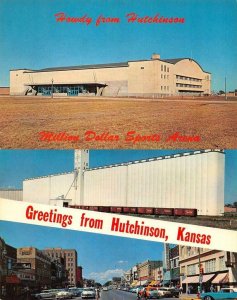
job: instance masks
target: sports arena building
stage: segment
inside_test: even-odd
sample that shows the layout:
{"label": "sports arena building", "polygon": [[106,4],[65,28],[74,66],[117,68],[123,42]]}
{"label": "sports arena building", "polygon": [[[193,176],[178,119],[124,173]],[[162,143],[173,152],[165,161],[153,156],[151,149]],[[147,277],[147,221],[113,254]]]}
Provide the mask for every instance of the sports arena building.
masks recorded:
{"label": "sports arena building", "polygon": [[10,70],[10,95],[51,95],[52,91],[54,96],[78,96],[82,95],[109,96],[114,96],[155,97],[177,95],[206,95],[210,94],[211,84],[211,74],[203,70],[199,63],[190,58],[166,59],[161,59],[159,54],[153,54],[151,59],[147,60],[127,61],[127,62],[104,64],[86,65],[67,67],[59,67],[36,70],[26,69]]}

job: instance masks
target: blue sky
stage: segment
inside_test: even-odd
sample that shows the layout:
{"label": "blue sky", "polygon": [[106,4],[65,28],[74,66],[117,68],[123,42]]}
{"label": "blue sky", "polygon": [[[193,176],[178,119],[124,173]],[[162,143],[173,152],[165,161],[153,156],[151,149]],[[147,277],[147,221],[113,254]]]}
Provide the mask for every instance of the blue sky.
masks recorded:
{"label": "blue sky", "polygon": [[123,272],[129,269],[139,262],[142,262],[148,259],[153,260],[162,260],[163,244],[154,242],[103,235],[97,234],[85,233],[77,231],[67,230],[10,222],[0,221],[1,237],[10,245],[17,248],[30,246],[42,249],[49,247],[58,247],[70,249],[76,249],[78,254],[78,265],[83,266],[83,277],[88,278],[93,278],[97,281],[103,283],[109,280],[113,277],[121,276]]}
{"label": "blue sky", "polygon": [[[74,157],[74,150],[0,150],[0,188],[22,188],[22,182],[24,179],[58,173],[69,172],[73,171]],[[184,152],[188,152],[191,150],[90,150],[90,167],[96,167],[115,163],[119,163],[165,155]],[[237,150],[226,150],[225,161],[225,203],[232,203],[237,200],[237,191],[236,187],[237,177]]]}
{"label": "blue sky", "polygon": [[[148,0],[26,0],[0,0],[0,63],[1,67],[0,86],[9,86],[9,69],[26,68],[36,69],[55,66],[65,66],[87,64],[117,62],[141,59],[149,59],[154,52],[159,53],[162,58],[170,58],[191,57],[199,62],[203,69],[212,73],[212,90],[224,89],[224,78],[227,77],[227,90],[237,89],[237,26],[236,22],[237,16],[237,4],[236,0]],[[152,17],[158,14],[165,17],[185,17],[185,24],[128,24],[125,16],[132,11],[142,17],[147,15]],[[76,17],[88,16],[93,18],[93,23],[88,26],[84,24],[56,23],[54,15],[59,12],[64,12],[67,16]],[[100,15],[107,17],[119,17],[122,21],[117,24],[105,24],[95,27],[95,19]]]}

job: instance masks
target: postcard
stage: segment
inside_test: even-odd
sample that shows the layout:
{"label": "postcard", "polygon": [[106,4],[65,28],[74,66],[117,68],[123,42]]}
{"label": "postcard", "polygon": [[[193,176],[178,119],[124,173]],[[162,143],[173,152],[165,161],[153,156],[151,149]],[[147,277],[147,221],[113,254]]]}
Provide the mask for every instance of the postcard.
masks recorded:
{"label": "postcard", "polygon": [[120,0],[52,0],[0,0],[0,62],[1,66],[0,89],[0,300],[66,299],[137,300],[178,298],[182,300],[198,300],[237,299],[237,204],[236,200],[237,140],[236,34],[237,4],[235,0],[222,1],[174,0]]}
{"label": "postcard", "polygon": [[199,1],[195,0],[165,1],[106,1],[92,0],[88,1],[38,0],[8,1],[2,0],[0,4],[0,33],[2,41],[0,52],[1,73],[0,84],[0,108],[2,112],[0,119],[0,148],[110,149],[114,148],[157,149],[178,149],[237,148],[236,115],[237,111],[236,92],[236,4],[235,0],[224,1],[218,0]]}
{"label": "postcard", "polygon": [[208,150],[175,150],[1,150],[1,184],[9,187],[0,191],[1,263],[1,291],[3,299],[37,299],[45,297],[52,299],[60,299],[61,295],[69,298],[84,299],[88,292],[93,299],[142,299],[149,296],[155,298],[184,297],[209,297],[211,292],[218,296],[227,291],[235,296],[237,251],[235,192],[236,172],[237,162],[235,150]]}

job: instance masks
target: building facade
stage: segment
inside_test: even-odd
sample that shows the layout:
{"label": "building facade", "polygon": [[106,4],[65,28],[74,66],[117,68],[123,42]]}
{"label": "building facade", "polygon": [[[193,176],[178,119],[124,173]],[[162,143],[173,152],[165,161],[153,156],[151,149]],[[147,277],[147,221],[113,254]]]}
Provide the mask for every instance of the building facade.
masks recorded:
{"label": "building facade", "polygon": [[180,286],[180,275],[179,258],[179,247],[180,246],[176,245],[172,247],[171,246],[169,250],[170,268],[170,276],[171,286]]}
{"label": "building facade", "polygon": [[17,264],[24,264],[27,266],[24,271],[19,274],[20,279],[26,285],[33,287],[37,287],[41,289],[43,288],[51,287],[52,282],[51,279],[51,259],[41,251],[34,247],[25,247],[17,249]]}
{"label": "building facade", "polygon": [[0,237],[0,296],[5,297],[11,297],[18,294],[20,281],[13,270],[15,264],[17,259],[17,249],[9,245]]}
{"label": "building facade", "polygon": [[79,287],[83,287],[83,270],[82,266],[77,266],[77,275],[76,279],[77,283],[76,285]]}
{"label": "building facade", "polygon": [[0,188],[0,198],[8,199],[12,200],[21,201],[23,200],[23,190],[19,189],[6,189]]}
{"label": "building facade", "polygon": [[10,95],[50,95],[53,90],[53,95],[62,96],[92,95],[101,96],[124,96],[147,97],[155,97],[175,95],[197,95],[210,94],[211,86],[211,74],[203,70],[199,63],[190,58],[168,59],[161,59],[159,54],[153,54],[151,59],[145,60],[130,61],[119,63],[66,67],[48,68],[39,70],[19,69],[10,71]]}
{"label": "building facade", "polygon": [[179,246],[179,254],[180,274],[181,284],[184,292],[196,293],[201,283],[201,291],[210,291],[211,285],[217,290],[224,286],[233,287],[237,287],[237,253],[233,253],[224,251],[215,250],[211,250],[200,248],[183,246]]}
{"label": "building facade", "polygon": [[65,269],[67,273],[67,285],[76,286],[77,284],[77,251],[74,249],[51,248],[50,248],[47,248],[41,251],[46,255],[51,258],[51,260],[59,259],[63,258],[65,266]]}
{"label": "building facade", "polygon": [[137,265],[138,281],[139,285],[147,285],[152,283],[152,281],[156,281],[157,269],[157,268],[162,267],[162,261],[154,261],[148,260],[144,262]]}

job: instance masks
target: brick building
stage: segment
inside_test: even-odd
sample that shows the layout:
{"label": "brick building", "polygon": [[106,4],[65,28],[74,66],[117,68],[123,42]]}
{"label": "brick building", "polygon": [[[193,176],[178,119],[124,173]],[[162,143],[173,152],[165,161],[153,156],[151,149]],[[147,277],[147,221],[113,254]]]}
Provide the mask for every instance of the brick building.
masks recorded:
{"label": "brick building", "polygon": [[47,248],[41,251],[47,255],[53,260],[57,259],[62,258],[64,259],[64,263],[65,269],[67,273],[67,280],[68,278],[67,284],[72,286],[76,286],[77,284],[77,251],[74,249],[51,248]]}

